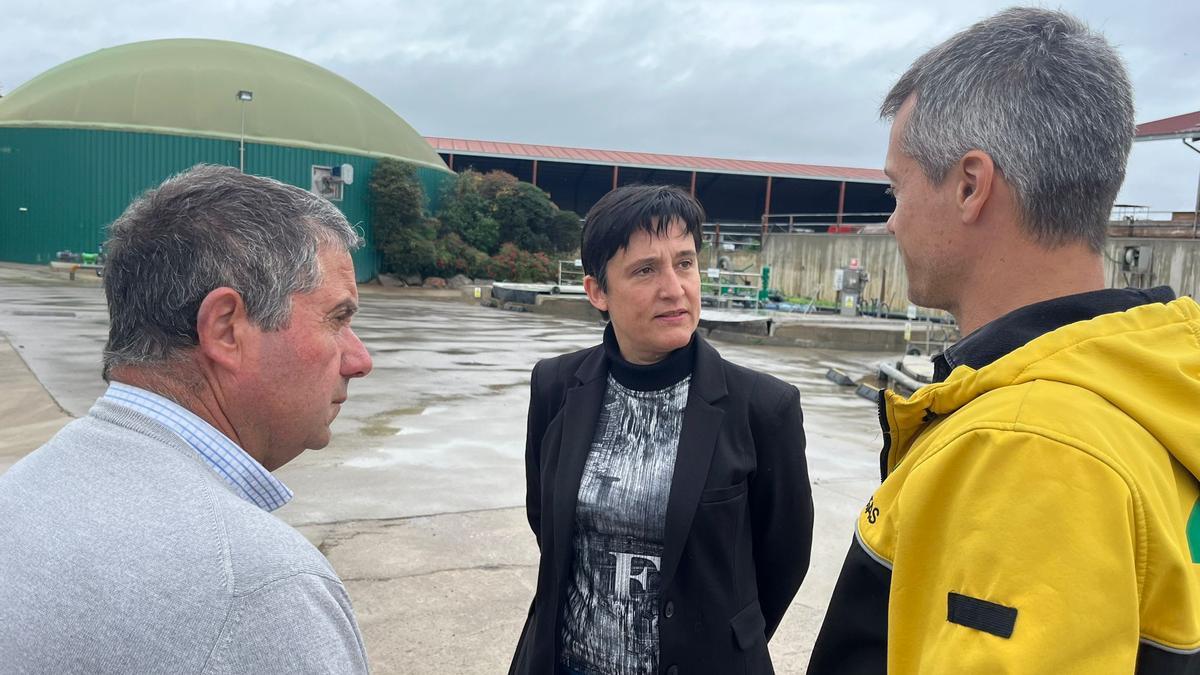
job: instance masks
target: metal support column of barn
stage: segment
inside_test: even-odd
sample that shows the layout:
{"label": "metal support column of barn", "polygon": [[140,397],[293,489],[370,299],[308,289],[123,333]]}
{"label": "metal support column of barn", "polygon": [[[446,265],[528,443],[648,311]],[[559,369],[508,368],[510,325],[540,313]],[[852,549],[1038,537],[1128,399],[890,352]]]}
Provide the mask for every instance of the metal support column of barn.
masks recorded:
{"label": "metal support column of barn", "polygon": [[696,194],[696,181],[697,175],[696,171],[691,171],[691,180],[690,193],[693,198]]}
{"label": "metal support column of barn", "polygon": [[765,193],[764,210],[761,221],[760,251],[764,250],[768,231],[768,215],[771,211],[773,176],[767,176]]}
{"label": "metal support column of barn", "polygon": [[612,189],[617,189],[618,185],[619,167],[615,165],[613,166],[612,183]]}
{"label": "metal support column of barn", "polygon": [[716,260],[715,264],[710,265],[710,267],[719,267],[719,256],[721,245],[720,223],[715,223],[713,245],[713,253],[712,257]]}
{"label": "metal support column of barn", "polygon": [[842,181],[840,184],[839,198],[836,223],[838,227],[838,231],[840,232],[843,221],[844,206],[846,187],[846,182]]}
{"label": "metal support column of barn", "polygon": [[[1197,231],[1200,226],[1200,177],[1198,177],[1196,204],[1194,214],[1192,238],[1197,238]],[[1200,154],[1200,149],[1190,143],[1187,138],[1181,139],[1185,145]]]}
{"label": "metal support column of barn", "polygon": [[531,182],[533,186],[537,187],[538,183],[538,160],[534,159],[532,162],[532,178]]}
{"label": "metal support column of barn", "polygon": [[455,157],[453,153],[449,153],[448,158],[448,167],[452,172],[454,169],[454,159]]}

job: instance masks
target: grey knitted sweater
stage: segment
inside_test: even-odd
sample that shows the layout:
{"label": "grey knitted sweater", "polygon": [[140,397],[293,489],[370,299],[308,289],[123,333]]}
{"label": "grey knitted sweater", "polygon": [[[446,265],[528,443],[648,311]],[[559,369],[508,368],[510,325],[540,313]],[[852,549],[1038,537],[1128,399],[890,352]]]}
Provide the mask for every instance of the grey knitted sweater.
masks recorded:
{"label": "grey knitted sweater", "polygon": [[101,400],[89,412],[0,476],[0,671],[22,673],[359,673],[367,671],[365,651],[344,586],[323,556],[292,527],[235,495],[185,442],[150,418]]}

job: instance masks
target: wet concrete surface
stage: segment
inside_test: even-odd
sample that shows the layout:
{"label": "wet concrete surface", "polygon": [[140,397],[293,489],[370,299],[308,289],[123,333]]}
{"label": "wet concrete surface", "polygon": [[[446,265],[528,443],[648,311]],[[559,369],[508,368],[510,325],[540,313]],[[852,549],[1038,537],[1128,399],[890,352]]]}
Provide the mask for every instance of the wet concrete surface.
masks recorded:
{"label": "wet concrete surface", "polygon": [[[350,383],[350,396],[334,426],[331,446],[306,453],[277,472],[298,496],[280,515],[293,524],[388,518],[523,505],[523,445],[530,370],[537,360],[596,344],[602,333],[601,325],[515,313],[465,304],[400,297],[365,287],[354,326],[375,360],[372,375]],[[54,399],[73,416],[82,416],[106,387],[100,376],[101,354],[108,326],[103,294],[99,285],[39,283],[0,270],[0,328]],[[725,358],[775,375],[801,388],[812,478],[833,488],[840,480],[870,478],[877,468],[878,433],[870,403],[823,379],[828,366],[854,373],[864,371],[868,356],[790,348],[717,344]]]}
{"label": "wet concrete surface", "polygon": [[[276,473],[297,495],[277,516],[298,527],[330,557],[352,593],[376,672],[499,672],[506,666],[532,592],[537,552],[520,508],[524,502],[523,444],[530,369],[537,360],[598,343],[601,325],[400,295],[383,288],[364,287],[355,328],[374,358],[374,373],[350,384],[350,398],[333,426],[334,441],[324,450],[309,451]],[[882,355],[715,343],[725,358],[794,383],[801,391],[816,512],[813,562],[809,576],[771,646],[779,672],[802,672],[848,545],[857,513],[878,482],[878,455],[881,439],[873,405],[823,378],[830,366],[858,377]],[[82,416],[106,387],[100,377],[100,356],[108,328],[103,293],[97,283],[49,279],[18,266],[0,266],[0,330],[52,397],[71,415]],[[483,607],[482,620],[463,617],[471,606]]]}

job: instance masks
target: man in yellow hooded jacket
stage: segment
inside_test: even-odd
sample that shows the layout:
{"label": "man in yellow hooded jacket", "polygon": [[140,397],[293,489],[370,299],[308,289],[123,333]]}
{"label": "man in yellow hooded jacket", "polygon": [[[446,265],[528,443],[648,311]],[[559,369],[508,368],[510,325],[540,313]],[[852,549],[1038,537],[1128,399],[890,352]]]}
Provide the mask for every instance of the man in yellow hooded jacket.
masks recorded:
{"label": "man in yellow hooded jacket", "polygon": [[885,391],[880,406],[883,483],[864,508],[810,663],[809,673],[1200,673],[1200,306],[1168,289],[1108,289],[1103,264],[1107,217],[1123,178],[1134,125],[1131,88],[1120,58],[1106,40],[1067,14],[1014,7],[972,26],[920,57],[889,92],[880,112],[893,121],[885,166],[898,202],[889,222],[905,263],[912,302],[952,312],[967,337],[935,359],[935,382],[906,399]]}

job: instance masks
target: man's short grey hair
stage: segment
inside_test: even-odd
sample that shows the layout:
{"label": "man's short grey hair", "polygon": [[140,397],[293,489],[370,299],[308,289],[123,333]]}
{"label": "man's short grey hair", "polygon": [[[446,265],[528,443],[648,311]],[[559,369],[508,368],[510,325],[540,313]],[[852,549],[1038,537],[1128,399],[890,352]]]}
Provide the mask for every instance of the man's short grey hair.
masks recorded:
{"label": "man's short grey hair", "polygon": [[250,322],[267,331],[285,328],[291,316],[291,295],[315,290],[322,282],[317,253],[326,246],[352,252],[364,242],[340,211],[324,199],[302,189],[267,178],[244,174],[229,166],[197,165],[141,195],[111,226],[105,248],[104,285],[110,317],[109,339],[104,352],[105,379],[113,367],[169,362],[197,345],[197,314],[201,303],[212,290],[228,286],[242,295]]}
{"label": "man's short grey hair", "polygon": [[1082,240],[1098,253],[1103,248],[1110,211],[1122,182],[1134,131],[1132,89],[1122,60],[1107,40],[1067,13],[1034,8],[1011,8],[973,25],[918,58],[890,91],[880,109],[882,118],[892,119],[910,96],[916,103],[901,136],[902,146],[934,184],[940,183],[966,152],[977,149],[988,154],[1017,194],[1026,230],[1048,248]]}

